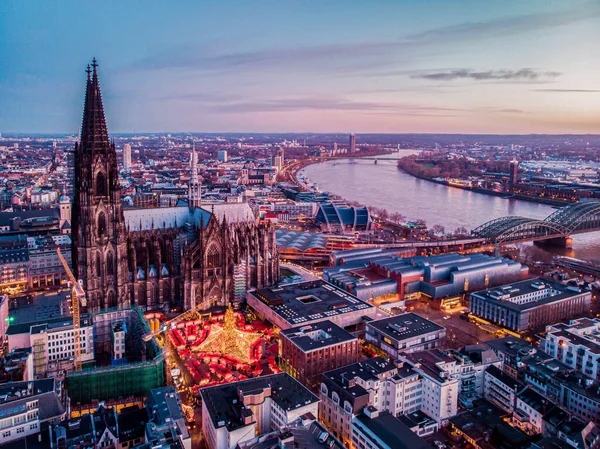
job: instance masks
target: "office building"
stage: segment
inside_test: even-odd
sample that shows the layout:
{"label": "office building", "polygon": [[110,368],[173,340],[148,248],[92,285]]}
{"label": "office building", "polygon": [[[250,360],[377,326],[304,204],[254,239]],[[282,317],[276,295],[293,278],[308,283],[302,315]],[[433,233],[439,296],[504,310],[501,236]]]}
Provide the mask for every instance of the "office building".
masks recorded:
{"label": "office building", "polygon": [[573,369],[581,372],[588,377],[592,379],[599,379],[600,375],[600,319],[579,318],[581,319],[571,320],[568,324],[563,323],[553,324],[546,327],[546,331],[540,340],[539,344],[539,348],[561,362]]}
{"label": "office building", "polygon": [[364,331],[364,316],[374,319],[378,316],[377,308],[358,299],[352,295],[326,282],[318,280],[270,288],[263,288],[248,292],[247,299],[249,306],[261,316],[272,323],[280,329],[287,329],[294,327],[316,323],[321,321],[328,320],[351,332],[359,332]]}
{"label": "office building", "polygon": [[355,133],[351,133],[349,137],[349,153],[355,153],[356,151],[356,137]]}
{"label": "office building", "polygon": [[26,236],[20,235],[12,235],[10,236],[0,236],[0,294],[14,294],[26,288],[28,284],[29,270],[29,253],[27,240]]}
{"label": "office building", "polygon": [[130,170],[131,168],[132,161],[131,156],[131,145],[129,144],[124,144],[123,149],[123,169],[126,170]]}
{"label": "office building", "polygon": [[248,292],[247,297],[248,306],[279,329],[283,330],[302,325],[309,325],[327,320],[353,333],[364,331],[365,316],[375,320],[378,314],[383,315],[383,312],[378,312],[376,307],[359,300],[350,294],[321,280],[317,280],[270,288],[263,288]]}
{"label": "office building", "polygon": [[66,273],[62,264],[58,256],[57,250],[60,249],[63,256],[69,266],[71,263],[71,240],[68,234],[61,235],[28,237],[27,240],[29,252],[29,284],[34,288],[53,286],[58,286],[67,281]]}
{"label": "office building", "polygon": [[[73,334],[73,320],[71,315],[54,317],[44,320],[37,320],[33,322],[21,322],[17,320],[9,325],[7,332],[9,350],[28,347],[33,348],[34,374],[37,378],[49,375],[55,375],[60,372],[73,370],[74,341]],[[79,331],[81,346],[81,359],[83,363],[90,362],[95,359],[94,350],[93,327],[91,315],[82,315]]]}
{"label": "office building", "polygon": [[7,443],[23,439],[30,435],[38,434],[43,427],[56,420],[65,419],[67,410],[65,406],[61,384],[57,384],[54,378],[31,381],[15,382],[0,385],[0,444]]}
{"label": "office building", "polygon": [[557,282],[543,279],[531,279],[495,288],[477,292],[471,294],[469,308],[474,315],[517,332],[539,328],[546,325],[550,322],[556,322],[582,315],[589,309],[591,301],[591,291],[582,291],[578,288],[566,286]]}
{"label": "office building", "polygon": [[379,320],[367,322],[366,325],[365,337],[366,341],[371,343],[388,353],[396,359],[401,352],[408,353],[422,351],[441,347],[445,344],[446,332],[445,328],[416,314],[411,312],[386,318]]}
{"label": "office building", "polygon": [[314,324],[282,330],[279,334],[280,344],[280,361],[281,367],[304,385],[313,391],[318,391],[321,380],[322,374],[327,371],[358,362],[358,339],[354,336],[330,321],[326,320]]}
{"label": "office building", "polygon": [[228,162],[228,154],[227,150],[219,150],[217,154],[218,160],[220,162],[224,163]]}
{"label": "office building", "polygon": [[352,420],[352,445],[348,447],[355,449],[427,449],[431,447],[430,443],[415,433],[402,421],[386,411],[382,412],[372,407],[366,407],[363,413],[359,415]]}
{"label": "office building", "polygon": [[202,404],[202,429],[209,449],[229,449],[258,435],[266,434],[275,430],[281,430],[305,415],[317,416],[319,399],[306,388],[287,373],[281,373],[253,379],[200,389]]}

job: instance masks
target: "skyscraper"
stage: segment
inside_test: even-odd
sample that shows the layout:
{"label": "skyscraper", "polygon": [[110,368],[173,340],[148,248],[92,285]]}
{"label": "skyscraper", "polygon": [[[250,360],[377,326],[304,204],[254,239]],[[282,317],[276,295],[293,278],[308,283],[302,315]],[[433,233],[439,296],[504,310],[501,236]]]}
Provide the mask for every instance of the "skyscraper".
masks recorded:
{"label": "skyscraper", "polygon": [[349,139],[349,152],[351,153],[355,153],[356,151],[356,137],[355,133],[351,133]]}
{"label": "skyscraper", "polygon": [[131,145],[129,144],[124,144],[123,151],[123,166],[124,170],[129,170],[131,167]]}

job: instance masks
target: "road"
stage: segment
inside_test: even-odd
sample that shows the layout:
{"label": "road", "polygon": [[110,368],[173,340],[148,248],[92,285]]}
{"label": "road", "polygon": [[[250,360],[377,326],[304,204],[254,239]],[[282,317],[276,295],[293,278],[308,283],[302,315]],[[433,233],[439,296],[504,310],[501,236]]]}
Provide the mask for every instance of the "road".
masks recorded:
{"label": "road", "polygon": [[303,277],[307,281],[313,281],[321,279],[316,273],[305,268],[295,264],[287,263],[279,263],[279,267],[287,269]]}
{"label": "road", "polygon": [[[450,313],[447,313],[439,310],[435,310],[423,303],[420,302],[415,305],[411,303],[412,311],[446,328],[446,342],[448,347],[454,349],[459,349],[467,345],[479,344],[485,341],[498,338],[494,335],[486,332],[475,324],[460,318],[461,312],[467,308],[457,309]],[[445,320],[445,316],[451,317]]]}

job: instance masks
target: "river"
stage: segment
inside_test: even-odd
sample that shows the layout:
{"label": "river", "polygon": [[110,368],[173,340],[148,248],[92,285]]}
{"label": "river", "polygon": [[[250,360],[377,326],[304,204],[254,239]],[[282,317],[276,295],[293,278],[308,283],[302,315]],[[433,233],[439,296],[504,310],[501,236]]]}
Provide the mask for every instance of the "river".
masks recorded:
{"label": "river", "polygon": [[[373,160],[355,159],[353,164],[350,159],[325,162],[308,166],[299,172],[318,185],[319,189],[336,194],[350,201],[357,201],[362,204],[386,209],[390,212],[399,212],[411,220],[424,219],[429,227],[438,224],[444,226],[448,232],[462,226],[472,229],[492,219],[510,215],[541,219],[545,218],[556,210],[549,205],[485,195],[457,188],[450,187],[415,178],[397,169],[395,160],[379,160],[375,165]],[[544,252],[566,255],[583,259],[600,261],[600,231],[574,236],[573,250],[567,250],[543,245]],[[385,158],[397,158],[415,153],[410,150],[405,150]],[[532,248],[532,244],[525,244],[521,247],[526,251]]]}

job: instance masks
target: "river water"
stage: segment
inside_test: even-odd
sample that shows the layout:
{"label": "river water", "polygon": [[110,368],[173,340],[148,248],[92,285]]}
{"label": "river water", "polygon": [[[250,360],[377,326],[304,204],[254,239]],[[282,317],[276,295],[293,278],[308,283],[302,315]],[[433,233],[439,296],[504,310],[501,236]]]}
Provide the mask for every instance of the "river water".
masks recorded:
{"label": "river water", "polygon": [[[329,161],[308,166],[299,172],[312,182],[318,184],[319,189],[336,194],[347,200],[386,209],[390,212],[400,212],[409,220],[424,219],[429,227],[439,224],[445,227],[447,232],[463,226],[470,230],[490,220],[508,215],[542,219],[553,213],[556,209],[547,205],[486,195],[430,182],[415,178],[397,169],[395,161],[379,160],[375,165],[373,160],[355,159],[353,164],[350,160]],[[573,250],[561,249],[544,245],[543,252],[561,254],[583,259],[600,261],[600,231],[574,236]],[[396,158],[415,153],[406,149],[390,157]],[[527,251],[531,244],[523,244],[522,248]]]}

